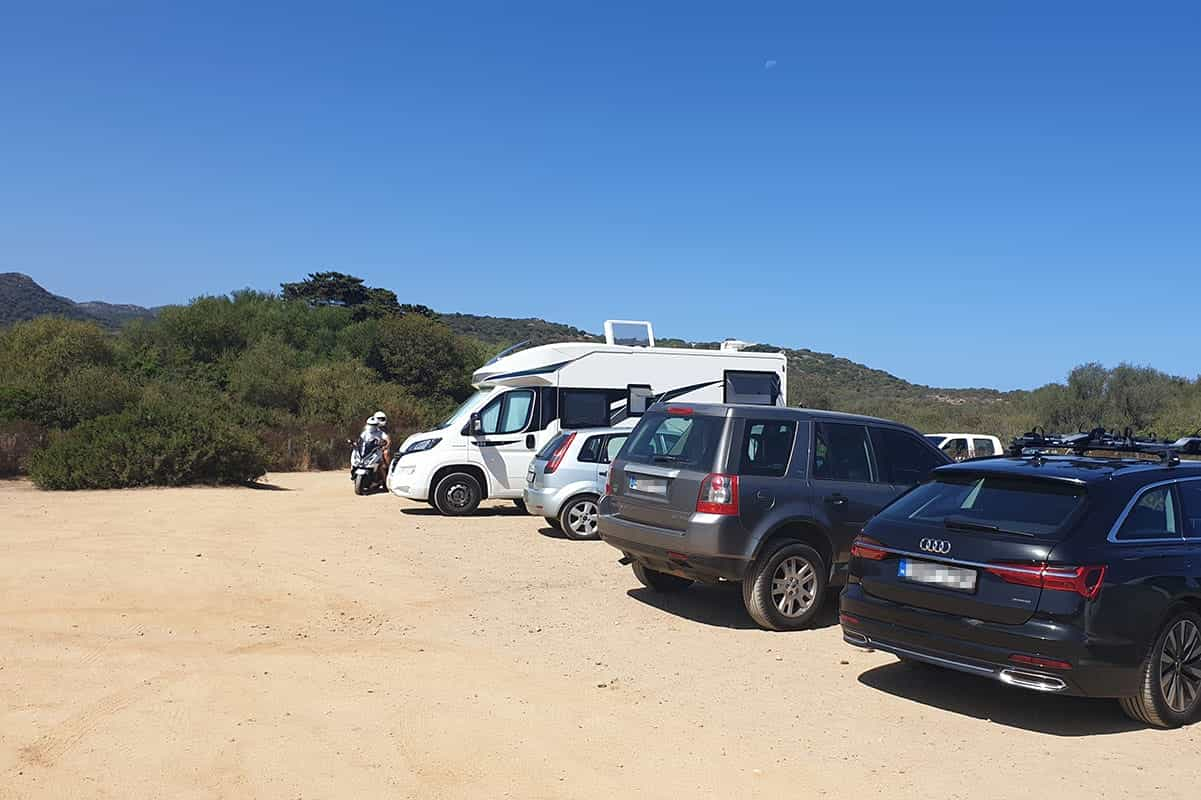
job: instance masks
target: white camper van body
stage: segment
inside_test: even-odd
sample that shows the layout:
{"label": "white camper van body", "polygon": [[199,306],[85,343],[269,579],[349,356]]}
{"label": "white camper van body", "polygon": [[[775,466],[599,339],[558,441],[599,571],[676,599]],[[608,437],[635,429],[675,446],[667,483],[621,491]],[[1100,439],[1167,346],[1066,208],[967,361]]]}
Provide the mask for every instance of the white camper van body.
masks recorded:
{"label": "white camper van body", "polygon": [[502,355],[473,373],[472,382],[479,390],[439,427],[410,436],[401,444],[388,472],[387,485],[392,494],[413,500],[430,501],[444,513],[457,513],[437,502],[439,482],[456,473],[474,477],[482,497],[521,499],[532,456],[562,430],[626,425],[633,426],[643,411],[655,401],[760,403],[782,405],[786,402],[786,359],[782,353],[743,352],[728,346],[718,350],[572,342],[539,346]]}

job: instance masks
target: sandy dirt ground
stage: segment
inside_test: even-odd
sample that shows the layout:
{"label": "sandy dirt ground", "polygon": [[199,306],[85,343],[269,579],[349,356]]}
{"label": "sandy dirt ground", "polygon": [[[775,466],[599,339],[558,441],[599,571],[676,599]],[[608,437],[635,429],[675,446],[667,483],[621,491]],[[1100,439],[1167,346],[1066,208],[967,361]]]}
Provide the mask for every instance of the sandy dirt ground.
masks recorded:
{"label": "sandy dirt ground", "polygon": [[1040,696],[958,674],[901,665],[891,657],[845,647],[831,613],[818,630],[777,635],[754,629],[732,589],[712,586],[665,598],[646,593],[607,545],[558,539],[537,519],[495,502],[473,519],[448,519],[386,495],[356,498],[343,473],[271,475],[275,490],[209,488],[49,494],[21,482],[0,482],[0,798],[352,798],[1007,797],[1035,792],[1055,797],[1194,796],[1201,771],[1201,726],[1168,733],[1143,729],[1126,720],[1114,702]]}

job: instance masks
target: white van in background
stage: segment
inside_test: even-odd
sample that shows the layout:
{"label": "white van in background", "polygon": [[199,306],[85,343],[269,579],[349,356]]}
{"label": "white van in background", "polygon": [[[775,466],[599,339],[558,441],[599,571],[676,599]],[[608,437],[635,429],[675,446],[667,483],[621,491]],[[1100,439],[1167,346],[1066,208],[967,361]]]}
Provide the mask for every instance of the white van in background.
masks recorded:
{"label": "white van in background", "polygon": [[925,438],[944,452],[947,456],[956,461],[1004,454],[1004,449],[999,438],[991,435],[962,433],[940,433],[938,434],[926,434]]}
{"label": "white van in background", "polygon": [[719,350],[656,347],[650,322],[606,321],[606,343],[567,342],[505,351],[475,372],[471,381],[479,390],[437,428],[410,436],[398,448],[387,477],[388,490],[399,497],[429,502],[444,515],[470,515],[484,498],[521,500],[532,457],[562,430],[631,425],[656,401],[725,402],[784,405],[786,401],[786,359],[783,353],[744,352],[745,343],[729,340]]}

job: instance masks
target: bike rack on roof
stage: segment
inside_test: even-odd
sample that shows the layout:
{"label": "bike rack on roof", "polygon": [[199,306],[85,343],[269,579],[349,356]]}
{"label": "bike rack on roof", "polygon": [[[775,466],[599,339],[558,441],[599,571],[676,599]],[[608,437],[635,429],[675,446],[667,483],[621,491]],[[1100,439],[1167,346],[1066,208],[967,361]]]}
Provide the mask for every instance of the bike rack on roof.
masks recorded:
{"label": "bike rack on roof", "polygon": [[1120,433],[1099,428],[1091,431],[1065,435],[1061,434],[1048,434],[1039,428],[1014,438],[1008,453],[1017,456],[1026,455],[1041,456],[1045,450],[1069,450],[1078,456],[1093,451],[1156,455],[1167,465],[1179,464],[1181,454],[1201,457],[1201,430],[1190,436],[1182,437],[1174,441],[1152,437],[1136,437],[1129,428]]}

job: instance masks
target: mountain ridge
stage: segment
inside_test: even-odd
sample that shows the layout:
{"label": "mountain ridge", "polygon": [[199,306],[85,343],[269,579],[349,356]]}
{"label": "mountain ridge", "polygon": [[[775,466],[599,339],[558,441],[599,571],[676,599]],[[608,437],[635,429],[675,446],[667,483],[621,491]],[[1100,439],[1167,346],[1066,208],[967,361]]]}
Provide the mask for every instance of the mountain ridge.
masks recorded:
{"label": "mountain ridge", "polygon": [[[830,408],[841,400],[860,395],[883,401],[900,400],[956,405],[971,403],[987,404],[1003,400],[1015,393],[986,388],[942,388],[913,383],[890,373],[832,354],[801,348],[762,344],[753,346],[756,350],[784,352],[788,361],[790,404]],[[157,310],[131,304],[117,304],[100,301],[79,302],[51,293],[26,274],[15,272],[0,273],[0,326],[48,315],[54,315],[95,322],[109,329],[116,329],[129,320],[153,317]],[[437,317],[457,334],[473,338],[496,350],[525,341],[535,345],[566,341],[603,341],[603,336],[573,326],[537,318],[514,318],[458,313],[439,313]],[[692,342],[671,338],[658,338],[657,343],[670,346],[716,349],[720,342]]]}

